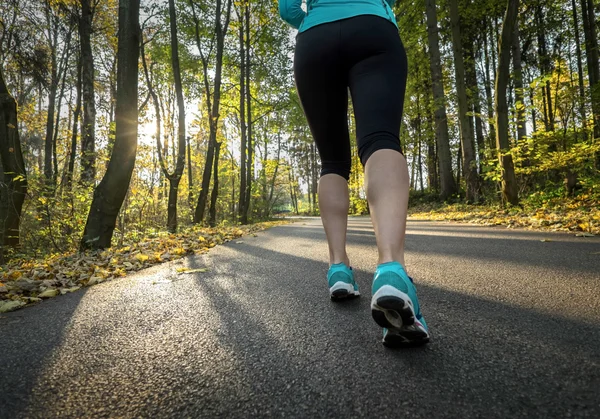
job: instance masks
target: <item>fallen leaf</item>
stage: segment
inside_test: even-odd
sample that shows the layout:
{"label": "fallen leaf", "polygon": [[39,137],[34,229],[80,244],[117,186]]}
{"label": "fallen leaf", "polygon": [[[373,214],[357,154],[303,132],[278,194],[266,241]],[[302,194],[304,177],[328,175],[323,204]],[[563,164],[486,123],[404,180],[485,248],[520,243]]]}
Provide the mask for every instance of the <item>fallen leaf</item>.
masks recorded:
{"label": "fallen leaf", "polygon": [[144,254],[137,254],[135,257],[135,259],[143,263],[149,259],[149,256]]}
{"label": "fallen leaf", "polygon": [[39,293],[38,298],[51,298],[57,296],[59,292],[57,289],[47,289],[40,294]]}
{"label": "fallen leaf", "polygon": [[164,283],[169,283],[173,282],[167,279],[160,279],[162,280],[157,280],[152,282],[153,285]]}
{"label": "fallen leaf", "polygon": [[100,277],[96,276],[92,276],[88,282],[87,283],[88,286],[97,284],[101,283],[105,281],[105,278]]}
{"label": "fallen leaf", "polygon": [[75,287],[68,288],[64,288],[60,290],[61,294],[71,293],[76,291],[80,289],[82,287],[78,286],[73,286]]}
{"label": "fallen leaf", "polygon": [[591,233],[585,232],[581,233],[576,234],[576,237],[595,237],[595,235]]}
{"label": "fallen leaf", "polygon": [[12,301],[6,301],[0,302],[0,313],[4,313],[15,310],[16,309],[25,305],[26,304],[22,301],[14,301],[10,300]]}
{"label": "fallen leaf", "polygon": [[237,241],[236,244],[242,244],[245,242],[243,241]]}
{"label": "fallen leaf", "polygon": [[552,240],[550,239],[543,239],[539,241],[543,242],[552,242]]}
{"label": "fallen leaf", "polygon": [[189,269],[187,268],[178,268],[177,270],[179,274],[184,274],[199,273],[206,272],[209,270],[206,268]]}
{"label": "fallen leaf", "polygon": [[26,299],[30,302],[38,302],[42,301],[42,299],[37,297],[23,297]]}

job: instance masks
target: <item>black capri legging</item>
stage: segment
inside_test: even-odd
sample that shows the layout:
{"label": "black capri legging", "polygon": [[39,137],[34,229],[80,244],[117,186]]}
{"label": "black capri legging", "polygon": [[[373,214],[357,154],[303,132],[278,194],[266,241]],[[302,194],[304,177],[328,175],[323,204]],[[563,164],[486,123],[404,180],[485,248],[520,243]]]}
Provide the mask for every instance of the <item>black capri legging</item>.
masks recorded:
{"label": "black capri legging", "polygon": [[298,93],[322,161],[321,176],[334,173],[349,179],[351,159],[348,125],[348,87],[351,93],[356,121],[357,140],[359,155],[363,166],[374,152],[381,149],[392,149],[401,152],[399,134],[402,117],[408,67],[406,53],[395,25],[379,16],[365,15],[316,26],[298,34],[294,62],[294,71]]}

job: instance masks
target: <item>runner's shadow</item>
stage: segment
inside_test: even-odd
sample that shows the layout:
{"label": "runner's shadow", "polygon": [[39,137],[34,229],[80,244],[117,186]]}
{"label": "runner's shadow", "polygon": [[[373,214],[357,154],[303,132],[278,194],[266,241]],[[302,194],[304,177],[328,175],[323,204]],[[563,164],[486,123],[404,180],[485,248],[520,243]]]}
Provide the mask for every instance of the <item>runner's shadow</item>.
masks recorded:
{"label": "runner's shadow", "polygon": [[[212,300],[227,331],[220,336],[221,342],[244,361],[243,372],[252,385],[249,394],[276,411],[282,408],[282,399],[268,394],[284,395],[287,400],[303,400],[309,395],[314,406],[329,406],[332,411],[302,410],[297,417],[359,416],[362,412],[402,400],[404,412],[414,416],[422,415],[423,399],[431,399],[441,417],[457,417],[469,412],[474,416],[502,417],[524,411],[559,417],[576,412],[598,411],[597,401],[600,376],[597,361],[600,357],[600,321],[584,322],[486,299],[429,285],[419,285],[420,300],[433,335],[432,343],[424,347],[405,350],[387,350],[380,345],[381,333],[369,315],[369,273],[357,269],[357,277],[364,295],[347,306],[328,302],[326,288],[319,289],[322,277],[310,282],[307,273],[326,271],[327,264],[280,251],[245,244],[240,246],[227,245],[223,251],[209,257],[216,272],[214,277],[198,284]],[[369,394],[358,403],[356,396],[364,393],[367,388]],[[352,368],[342,367],[347,356]],[[564,400],[576,400],[575,405]]]}

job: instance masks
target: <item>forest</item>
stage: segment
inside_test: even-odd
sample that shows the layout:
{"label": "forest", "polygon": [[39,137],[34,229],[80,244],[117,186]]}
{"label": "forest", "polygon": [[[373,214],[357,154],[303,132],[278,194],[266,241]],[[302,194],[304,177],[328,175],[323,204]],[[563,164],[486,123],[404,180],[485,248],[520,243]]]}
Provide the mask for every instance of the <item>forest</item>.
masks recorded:
{"label": "forest", "polygon": [[[108,248],[202,227],[210,228],[244,226],[282,214],[319,215],[316,196],[320,162],[295,91],[292,69],[295,32],[280,19],[276,0],[4,0],[0,13],[0,149],[2,169],[0,188],[0,239],[3,261]],[[393,6],[409,60],[409,75],[401,140],[410,168],[412,202],[429,206],[458,205],[466,211],[491,208],[495,213],[554,214],[556,220],[545,223],[561,224],[563,211],[578,210],[567,228],[592,232],[600,223],[600,66],[598,48],[599,2],[590,0],[480,0],[400,0]],[[368,214],[360,163],[353,143],[353,170],[350,180],[351,214]],[[354,124],[351,112],[347,119],[352,133]]]}

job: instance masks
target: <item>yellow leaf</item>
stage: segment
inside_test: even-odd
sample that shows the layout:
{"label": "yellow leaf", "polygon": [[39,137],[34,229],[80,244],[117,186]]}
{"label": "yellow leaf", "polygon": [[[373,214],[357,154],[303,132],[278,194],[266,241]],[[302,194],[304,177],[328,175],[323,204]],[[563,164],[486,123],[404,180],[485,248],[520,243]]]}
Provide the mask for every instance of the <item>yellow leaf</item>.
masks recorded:
{"label": "yellow leaf", "polygon": [[49,288],[37,296],[40,298],[50,298],[54,297],[58,295],[59,291],[56,289]]}
{"label": "yellow leaf", "polygon": [[186,253],[185,249],[184,249],[180,247],[173,249],[173,253],[177,255],[182,255]]}
{"label": "yellow leaf", "polygon": [[148,260],[149,258],[149,256],[144,254],[137,254],[135,257],[135,259],[142,263]]}
{"label": "yellow leaf", "polygon": [[2,301],[4,302],[0,302],[0,313],[4,313],[15,310],[16,309],[25,305],[25,303],[21,301]]}
{"label": "yellow leaf", "polygon": [[21,277],[23,275],[21,271],[16,270],[14,271],[9,272],[9,278],[12,279],[17,279]]}
{"label": "yellow leaf", "polygon": [[93,284],[99,283],[99,282],[101,278],[94,276],[92,277],[91,277],[87,283],[88,286],[95,285]]}
{"label": "yellow leaf", "polygon": [[24,297],[30,302],[38,302],[43,300],[41,298],[33,297]]}

